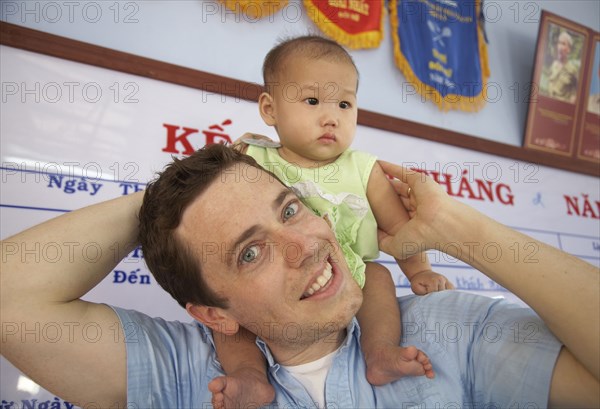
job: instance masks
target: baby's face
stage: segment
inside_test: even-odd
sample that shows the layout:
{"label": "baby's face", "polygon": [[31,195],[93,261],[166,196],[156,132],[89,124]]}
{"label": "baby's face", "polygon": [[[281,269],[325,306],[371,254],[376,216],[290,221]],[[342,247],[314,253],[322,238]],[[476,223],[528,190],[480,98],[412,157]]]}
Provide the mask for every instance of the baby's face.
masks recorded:
{"label": "baby's face", "polygon": [[273,113],[276,127],[282,146],[280,153],[283,158],[304,167],[321,166],[332,162],[351,145],[356,130],[357,118],[357,101],[356,94],[358,77],[354,66],[346,62],[339,62],[323,59],[316,60],[304,57],[292,57],[285,62],[284,68],[278,77],[278,85],[273,88]]}

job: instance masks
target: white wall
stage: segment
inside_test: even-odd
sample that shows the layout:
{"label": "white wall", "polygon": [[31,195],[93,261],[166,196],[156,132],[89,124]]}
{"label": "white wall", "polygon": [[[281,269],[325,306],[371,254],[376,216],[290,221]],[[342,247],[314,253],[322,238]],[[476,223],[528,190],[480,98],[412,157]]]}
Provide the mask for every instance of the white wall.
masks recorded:
{"label": "white wall", "polygon": [[[243,80],[261,83],[260,69],[263,57],[280,37],[319,31],[306,16],[300,0],[291,0],[286,8],[272,16],[256,21],[234,15],[214,0],[197,1],[1,1],[1,20],[39,30],[142,56]],[[404,78],[394,66],[389,24],[386,18],[385,40],[378,49],[352,52],[361,73],[359,103],[362,108],[513,145],[521,145],[527,110],[527,87],[531,79],[540,13],[544,9],[600,31],[600,2],[596,0],[521,1],[511,0],[485,0],[484,11],[488,19],[487,28],[491,74],[490,81],[501,94],[477,114],[459,112],[441,113],[432,102],[423,102],[419,96],[403,94]]]}
{"label": "white wall", "polygon": [[[102,84],[104,98],[93,103],[81,97],[81,85],[72,104],[66,96],[58,103],[35,101],[36,95],[4,95],[0,118],[0,148],[3,170],[2,202],[0,206],[0,238],[9,235],[68,210],[122,194],[121,181],[143,183],[171,157],[163,150],[165,139],[164,122],[203,129],[229,118],[234,123],[227,131],[233,138],[254,125],[257,132],[266,131],[256,112],[256,104],[225,102],[213,95],[211,104],[203,103],[203,92],[16,50],[0,46],[0,74],[3,84],[59,84],[70,82]],[[279,12],[273,19],[250,23],[219,11],[212,15],[216,2],[184,1],[86,1],[0,1],[1,20],[147,57],[248,81],[259,82],[262,58],[279,36],[305,33],[316,29],[303,17],[297,22],[291,17],[299,2],[293,0],[287,14]],[[527,164],[360,126],[355,148],[371,151],[384,159],[452,173],[453,190],[460,192],[465,178],[474,181],[492,177],[514,195],[514,205],[460,195],[459,199],[515,228],[599,266],[600,260],[600,207],[585,208],[585,204],[598,204],[598,178]],[[402,75],[394,68],[389,36],[378,50],[353,52],[362,75],[360,101],[364,108],[441,127],[519,145],[526,114],[526,105],[514,102],[510,86],[516,83],[522,88],[530,81],[540,2],[488,1],[488,11],[503,11],[497,22],[488,24],[492,80],[501,85],[504,97],[477,114],[441,113],[430,103],[422,103],[415,97],[402,101]],[[169,318],[187,319],[184,313],[156,284],[115,283],[116,269],[88,298],[125,306]],[[4,359],[0,358],[0,396],[5,406],[28,407],[64,403],[50,393],[40,389]],[[50,171],[70,170],[74,163],[100,168],[115,180],[100,180],[99,196],[57,189],[39,169],[50,163]],[[437,270],[446,273],[461,289],[512,297],[470,269],[442,257],[433,260]],[[599,30],[600,2],[594,1],[545,1],[542,7]],[[125,93],[127,84],[136,84],[135,104],[125,104],[123,93],[116,101],[114,83]],[[141,260],[127,257],[119,270],[136,271]],[[566,204],[566,196],[580,204],[576,216]],[[534,11],[533,22],[526,22],[524,13]],[[485,174],[484,169],[499,170],[499,174]],[[523,247],[524,257],[536,256]],[[137,21],[125,23],[126,16]],[[399,274],[393,276],[401,286]],[[408,152],[403,158],[396,152]]]}

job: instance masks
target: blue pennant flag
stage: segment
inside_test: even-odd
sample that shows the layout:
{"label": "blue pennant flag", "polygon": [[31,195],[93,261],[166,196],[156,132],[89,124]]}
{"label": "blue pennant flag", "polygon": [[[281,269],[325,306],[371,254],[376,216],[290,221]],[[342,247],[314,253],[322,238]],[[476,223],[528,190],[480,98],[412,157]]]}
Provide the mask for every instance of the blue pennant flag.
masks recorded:
{"label": "blue pennant flag", "polygon": [[475,111],[481,108],[485,103],[486,82],[489,75],[486,44],[481,22],[481,0],[390,0],[390,12],[396,64],[409,82],[413,84],[418,93],[437,104],[442,110],[457,109],[468,111]]}

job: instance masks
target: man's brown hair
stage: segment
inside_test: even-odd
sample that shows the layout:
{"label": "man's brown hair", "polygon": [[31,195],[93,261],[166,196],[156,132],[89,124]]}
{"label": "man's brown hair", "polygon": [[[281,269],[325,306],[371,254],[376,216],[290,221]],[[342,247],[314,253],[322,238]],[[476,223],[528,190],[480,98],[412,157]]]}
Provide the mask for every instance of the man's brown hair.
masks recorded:
{"label": "man's brown hair", "polygon": [[202,276],[202,267],[189,244],[184,243],[175,233],[186,208],[216,180],[226,170],[236,165],[246,164],[263,170],[254,159],[223,145],[215,144],[200,149],[190,156],[183,159],[175,159],[147,186],[139,216],[139,238],[146,263],[158,283],[184,308],[188,302],[198,305],[213,306],[227,308],[227,299],[217,294],[209,288]]}

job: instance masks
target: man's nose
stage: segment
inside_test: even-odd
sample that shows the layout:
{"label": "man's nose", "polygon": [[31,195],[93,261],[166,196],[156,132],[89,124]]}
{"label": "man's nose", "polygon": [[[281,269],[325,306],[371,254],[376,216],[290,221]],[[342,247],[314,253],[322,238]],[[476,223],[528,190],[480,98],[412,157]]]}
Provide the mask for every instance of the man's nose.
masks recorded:
{"label": "man's nose", "polygon": [[317,258],[319,246],[318,241],[314,235],[300,229],[294,227],[292,228],[283,228],[280,234],[283,243],[281,249],[285,262],[292,267],[299,267],[312,262]]}

